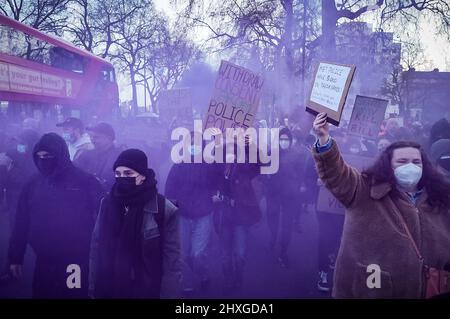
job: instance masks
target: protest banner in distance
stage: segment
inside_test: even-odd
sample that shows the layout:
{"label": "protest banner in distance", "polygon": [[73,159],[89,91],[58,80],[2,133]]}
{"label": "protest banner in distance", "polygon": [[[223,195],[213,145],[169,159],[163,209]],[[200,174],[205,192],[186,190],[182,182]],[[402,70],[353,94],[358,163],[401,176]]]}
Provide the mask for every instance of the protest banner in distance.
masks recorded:
{"label": "protest banner in distance", "polygon": [[[322,212],[340,214],[344,214],[345,210],[344,206],[336,199],[326,187],[322,185],[319,190],[316,207],[317,211]],[[373,163],[374,159],[369,157],[354,155],[346,154],[342,154],[343,157],[346,163],[353,167],[357,169],[361,172],[362,170],[367,168]]]}
{"label": "protest banner in distance", "polygon": [[338,64],[323,62],[319,62],[316,67],[313,79],[314,79],[311,89],[309,97],[307,101],[306,110],[314,115],[325,111],[328,115],[328,122],[338,126],[340,121],[343,109],[353,77],[356,67],[354,66]]}
{"label": "protest banner in distance", "polygon": [[190,88],[175,88],[177,89],[163,90],[161,91],[158,100],[158,106],[160,118],[163,122],[170,123],[175,119],[179,122],[185,122],[192,123],[193,119],[192,100],[192,94]]}
{"label": "protest banner in distance", "polygon": [[385,117],[385,112],[389,101],[381,99],[368,97],[357,95],[348,128],[348,134],[366,138],[369,139],[377,139],[381,124]]}
{"label": "protest banner in distance", "polygon": [[228,128],[241,128],[245,129],[251,127],[258,109],[261,94],[261,90],[265,80],[259,75],[243,67],[231,63],[227,61],[222,60],[220,65],[213,92],[204,121],[204,129],[214,127],[218,128],[223,132]]}

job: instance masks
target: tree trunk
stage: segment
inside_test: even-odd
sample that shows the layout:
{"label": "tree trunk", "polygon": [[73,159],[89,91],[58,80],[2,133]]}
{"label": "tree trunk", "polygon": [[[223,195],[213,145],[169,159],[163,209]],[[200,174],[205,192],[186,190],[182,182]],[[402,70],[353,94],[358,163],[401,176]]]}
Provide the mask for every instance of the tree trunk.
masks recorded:
{"label": "tree trunk", "polygon": [[135,117],[138,113],[137,96],[137,85],[135,77],[136,76],[134,71],[133,67],[130,67],[130,80],[132,88],[132,113]]}
{"label": "tree trunk", "polygon": [[[293,0],[285,0],[283,5],[286,13],[285,28],[284,40],[285,52],[285,57],[286,73],[288,77],[288,83],[292,88],[295,83],[294,79],[294,75],[295,69],[294,70],[293,51],[292,39],[293,37]],[[294,88],[289,91],[289,97],[288,102],[290,107],[296,104],[297,102],[295,99]],[[289,110],[292,111],[292,109]]]}
{"label": "tree trunk", "polygon": [[338,12],[336,8],[335,1],[329,0],[322,0],[322,37],[321,46],[322,52],[321,56],[326,59],[332,61],[336,59],[336,40],[335,36],[336,28],[338,17]]}
{"label": "tree trunk", "polygon": [[307,20],[308,0],[303,0],[303,22],[302,29],[303,27],[302,34],[302,42],[301,49],[302,47],[301,64],[301,82],[302,80],[301,87],[301,101],[302,105],[305,103],[306,99],[305,95],[306,65],[306,36]]}

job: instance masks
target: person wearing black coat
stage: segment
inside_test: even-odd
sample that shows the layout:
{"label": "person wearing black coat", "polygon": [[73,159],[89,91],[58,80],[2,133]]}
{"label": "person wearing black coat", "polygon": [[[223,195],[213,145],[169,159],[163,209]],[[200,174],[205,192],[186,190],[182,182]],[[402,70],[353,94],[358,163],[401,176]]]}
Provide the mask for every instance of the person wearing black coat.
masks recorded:
{"label": "person wearing black coat", "polygon": [[55,133],[48,133],[43,136],[35,146],[33,152],[33,159],[39,173],[31,178],[26,184],[20,195],[17,207],[13,231],[10,241],[8,255],[11,273],[16,278],[21,277],[23,261],[28,243],[34,251],[36,258],[32,288],[33,298],[87,298],[89,253],[91,235],[103,192],[101,186],[95,178],[72,165],[67,146],[63,139]]}
{"label": "person wearing black coat", "polygon": [[[181,244],[183,259],[183,290],[185,294],[192,294],[197,287],[201,290],[207,290],[210,281],[209,274],[209,267],[210,243],[213,230],[213,218],[212,214],[214,209],[212,198],[217,191],[217,184],[219,176],[218,165],[202,163],[181,163],[173,165],[169,172],[165,187],[165,194],[168,198],[176,200],[179,206],[181,238]],[[190,151],[192,156],[198,149],[191,147]]]}
{"label": "person wearing black coat", "polygon": [[[243,283],[243,277],[247,251],[247,240],[251,227],[261,220],[262,214],[258,201],[258,198],[254,188],[253,181],[260,173],[260,163],[249,163],[249,144],[253,142],[249,140],[246,144],[246,159],[245,163],[237,163],[234,155],[234,162],[231,161],[218,165],[221,173],[217,184],[218,192],[213,197],[213,201],[216,206],[214,217],[214,223],[219,236],[222,248],[222,264],[225,283],[225,289],[231,291],[242,288]],[[235,143],[233,154],[237,154],[237,147]],[[227,157],[231,155],[224,151]]]}
{"label": "person wearing black coat", "polygon": [[98,298],[149,298],[153,299],[164,298],[174,298],[178,296],[181,277],[180,254],[180,240],[177,207],[164,197],[158,193],[154,171],[148,168],[147,157],[143,151],[136,149],[127,149],[120,154],[113,165],[116,180],[109,194],[102,200],[101,207],[96,223],[91,242],[89,292],[91,297]]}

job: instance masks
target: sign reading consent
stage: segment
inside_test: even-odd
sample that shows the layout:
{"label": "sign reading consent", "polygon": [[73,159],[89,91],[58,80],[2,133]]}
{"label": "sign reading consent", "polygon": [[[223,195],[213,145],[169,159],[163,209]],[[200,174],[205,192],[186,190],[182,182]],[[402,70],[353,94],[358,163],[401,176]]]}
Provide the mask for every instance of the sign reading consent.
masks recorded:
{"label": "sign reading consent", "polygon": [[215,83],[213,93],[209,104],[204,123],[204,129],[212,127],[220,128],[223,133],[228,128],[237,128],[241,127],[245,129],[252,126],[253,121],[258,109],[264,79],[259,75],[247,69],[229,62],[222,60]]}
{"label": "sign reading consent", "polygon": [[377,139],[381,124],[385,117],[385,112],[388,104],[387,100],[368,97],[358,95],[357,94],[348,129],[348,134],[354,135],[370,139]]}
{"label": "sign reading consent", "polygon": [[338,127],[345,102],[350,86],[355,70],[355,66],[328,63],[326,62],[320,62],[316,67],[314,75],[314,80],[307,103],[306,110],[315,115],[322,112],[326,112],[328,115],[328,121]]}

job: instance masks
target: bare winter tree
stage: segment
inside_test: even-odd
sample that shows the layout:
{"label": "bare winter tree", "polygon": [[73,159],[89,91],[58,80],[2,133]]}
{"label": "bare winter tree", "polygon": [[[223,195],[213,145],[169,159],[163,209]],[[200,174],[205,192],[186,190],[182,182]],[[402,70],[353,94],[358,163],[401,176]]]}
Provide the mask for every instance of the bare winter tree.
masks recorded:
{"label": "bare winter tree", "polygon": [[334,1],[326,0],[322,0],[322,46],[326,52],[330,55],[334,54],[336,46],[335,37],[336,26],[340,19],[344,19],[355,20],[368,11],[377,10],[381,10],[380,15],[380,28],[393,21],[399,22],[404,28],[406,23],[418,24],[418,20],[419,14],[423,15],[425,14],[432,18],[440,20],[438,31],[449,35],[450,25],[450,3],[446,0],[338,0]]}
{"label": "bare winter tree", "polygon": [[67,7],[70,0],[41,0],[37,1],[17,0],[0,0],[0,13],[10,17],[16,20],[29,25],[36,29],[46,32],[60,35],[62,30],[66,23],[67,19]]}
{"label": "bare winter tree", "polygon": [[[237,63],[251,67],[256,71],[267,73],[266,96],[262,100],[267,100],[264,105],[278,105],[284,108],[289,108],[304,98],[304,90],[301,90],[301,98],[294,97],[297,88],[304,88],[305,76],[310,66],[312,49],[317,45],[316,41],[320,30],[319,19],[320,7],[316,1],[294,0],[245,0],[239,1],[235,0],[215,1],[206,2],[192,0],[182,13],[194,27],[201,27],[209,33],[206,43],[211,45],[210,51],[219,51],[230,54]],[[283,87],[279,83],[284,83]]]}
{"label": "bare winter tree", "polygon": [[157,111],[156,106],[159,92],[164,89],[171,89],[180,79],[183,73],[191,63],[198,59],[200,55],[198,48],[190,41],[186,39],[184,32],[170,33],[167,29],[162,42],[157,46],[148,47],[144,52],[145,62],[142,69],[138,73],[141,79],[137,83],[142,83],[150,98],[151,107],[153,112]]}
{"label": "bare winter tree", "polygon": [[426,58],[423,48],[422,44],[418,41],[413,39],[413,41],[401,41],[402,49],[401,62],[404,69],[407,70],[415,69],[421,67],[425,68],[429,66],[429,62]]}
{"label": "bare winter tree", "polygon": [[132,109],[135,115],[138,111],[137,98],[137,88],[140,79],[139,74],[143,70],[145,61],[146,50],[153,46],[159,46],[164,39],[167,32],[166,26],[167,22],[155,9],[151,1],[141,0],[142,10],[137,10],[131,15],[128,14],[133,8],[132,3],[124,1],[118,6],[116,14],[123,17],[114,27],[113,33],[114,37],[114,48],[110,49],[109,55],[116,64],[119,71],[127,75],[129,78],[132,91]]}
{"label": "bare winter tree", "polygon": [[128,11],[124,12],[125,2],[122,0],[104,0],[100,1],[94,0],[71,0],[70,13],[71,11],[71,18],[65,29],[71,38],[73,38],[73,42],[86,50],[94,53],[104,58],[108,56],[110,49],[114,46],[115,40],[114,33],[121,23],[122,25],[126,19],[134,15],[140,10],[144,10],[149,1],[133,0],[126,1]]}

